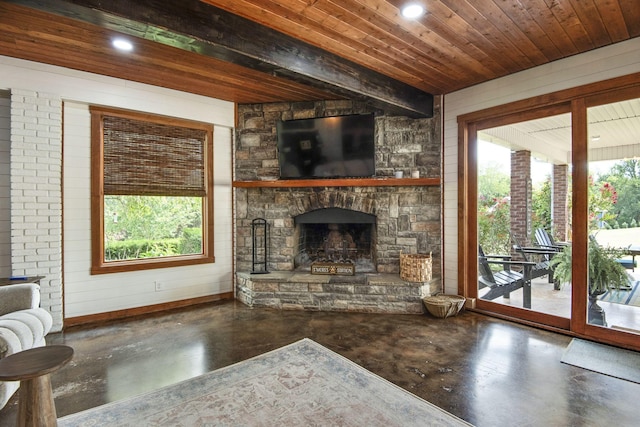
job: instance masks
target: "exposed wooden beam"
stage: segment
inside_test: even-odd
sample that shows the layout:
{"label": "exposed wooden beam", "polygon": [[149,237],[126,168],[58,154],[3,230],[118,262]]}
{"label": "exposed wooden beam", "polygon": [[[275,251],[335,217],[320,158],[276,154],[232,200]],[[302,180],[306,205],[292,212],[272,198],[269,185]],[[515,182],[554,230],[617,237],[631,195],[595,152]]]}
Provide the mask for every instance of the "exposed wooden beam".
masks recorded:
{"label": "exposed wooden beam", "polygon": [[0,1],[0,55],[48,64],[200,95],[243,104],[314,101],[343,99],[340,95],[324,91],[291,80],[270,75],[208,56],[192,54],[187,51],[144,39],[135,39],[136,49],[132,52],[123,54],[112,47],[112,40],[117,33],[105,28],[27,7]]}
{"label": "exposed wooden beam", "polygon": [[433,95],[281,33],[197,0],[185,0],[178,2],[168,2],[152,0],[114,0],[107,2],[96,0],[14,0],[10,2],[89,23],[121,33],[172,46],[196,54],[205,55],[273,75],[280,76],[353,99],[366,102],[389,113],[417,117],[433,117]]}

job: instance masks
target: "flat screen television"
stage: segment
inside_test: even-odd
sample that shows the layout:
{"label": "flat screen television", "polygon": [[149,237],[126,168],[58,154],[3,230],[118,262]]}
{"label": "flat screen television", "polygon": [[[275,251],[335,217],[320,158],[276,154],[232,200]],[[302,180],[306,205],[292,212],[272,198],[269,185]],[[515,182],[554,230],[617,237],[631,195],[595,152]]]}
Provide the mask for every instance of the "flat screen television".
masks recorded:
{"label": "flat screen television", "polygon": [[278,155],[281,179],[353,178],[375,176],[375,127],[373,114],[363,114],[282,121],[277,122],[277,137]]}

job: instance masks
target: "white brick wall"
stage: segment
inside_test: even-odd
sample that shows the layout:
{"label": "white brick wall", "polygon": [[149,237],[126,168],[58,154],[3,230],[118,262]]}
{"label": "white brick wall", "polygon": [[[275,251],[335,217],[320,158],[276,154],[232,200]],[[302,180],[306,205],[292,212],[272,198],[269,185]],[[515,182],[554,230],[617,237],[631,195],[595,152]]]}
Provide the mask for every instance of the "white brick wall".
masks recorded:
{"label": "white brick wall", "polygon": [[41,306],[50,311],[54,319],[54,332],[62,328],[62,215],[62,192],[61,181],[62,159],[62,102],[60,96],[28,90],[12,89],[11,93],[10,142],[10,172],[11,268],[14,275],[46,276],[41,282]]}
{"label": "white brick wall", "polygon": [[10,93],[7,91],[0,91],[0,277],[8,277],[12,275],[11,266],[10,235],[11,235],[10,200],[10,104]]}

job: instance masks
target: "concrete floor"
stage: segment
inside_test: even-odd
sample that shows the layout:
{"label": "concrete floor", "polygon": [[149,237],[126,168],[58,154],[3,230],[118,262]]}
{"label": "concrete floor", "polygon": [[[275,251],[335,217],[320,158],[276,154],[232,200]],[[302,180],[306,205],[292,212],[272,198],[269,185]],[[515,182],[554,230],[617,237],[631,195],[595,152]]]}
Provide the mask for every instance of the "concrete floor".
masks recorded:
{"label": "concrete floor", "polygon": [[[90,327],[79,327],[48,336],[48,344],[70,344],[75,350],[74,360],[51,376],[58,414],[62,416],[155,389],[246,359],[306,337],[310,338],[407,390],[478,426],[638,426],[637,400],[640,393],[640,385],[595,373],[561,363],[560,359],[571,337],[536,329],[469,312],[447,319],[439,319],[426,315],[391,315],[288,311],[248,308],[240,303],[230,301],[184,309]],[[0,413],[0,426],[13,425],[17,406],[17,394]]]}

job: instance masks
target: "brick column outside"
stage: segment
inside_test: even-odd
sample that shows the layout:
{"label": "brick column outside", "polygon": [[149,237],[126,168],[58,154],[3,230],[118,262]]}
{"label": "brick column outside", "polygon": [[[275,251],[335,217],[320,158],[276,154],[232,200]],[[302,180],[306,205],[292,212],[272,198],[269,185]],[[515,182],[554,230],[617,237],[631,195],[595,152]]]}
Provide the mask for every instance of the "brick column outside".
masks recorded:
{"label": "brick column outside", "polygon": [[551,200],[552,205],[551,210],[552,234],[555,239],[559,241],[570,241],[569,230],[568,195],[568,165],[554,165],[553,166],[552,193]]}
{"label": "brick column outside", "polygon": [[511,223],[511,231],[517,238],[520,244],[526,246],[530,246],[532,206],[531,154],[530,151],[522,150],[511,153],[511,187],[510,191],[511,201],[510,219]]}
{"label": "brick column outside", "polygon": [[60,331],[62,327],[62,191],[61,181],[62,161],[62,102],[60,96],[27,90],[11,89],[11,137],[10,160],[11,214],[11,267],[13,275],[46,276],[41,281],[41,306],[51,313],[54,321],[52,331]]}

